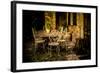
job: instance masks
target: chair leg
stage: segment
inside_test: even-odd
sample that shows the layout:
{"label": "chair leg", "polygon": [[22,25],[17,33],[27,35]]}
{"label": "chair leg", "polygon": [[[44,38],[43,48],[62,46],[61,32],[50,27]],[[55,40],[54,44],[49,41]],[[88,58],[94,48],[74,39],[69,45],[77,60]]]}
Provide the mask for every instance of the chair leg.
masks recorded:
{"label": "chair leg", "polygon": [[48,54],[49,56],[49,52],[50,50],[48,46],[48,48]]}
{"label": "chair leg", "polygon": [[43,52],[45,52],[45,45],[43,43]]}
{"label": "chair leg", "polygon": [[48,54],[50,58],[51,56],[51,48],[53,47],[49,46],[48,49]]}
{"label": "chair leg", "polygon": [[34,53],[34,57],[36,54],[36,52],[37,44],[35,44]]}
{"label": "chair leg", "polygon": [[50,57],[52,56],[51,51],[52,47],[51,45],[49,49]]}

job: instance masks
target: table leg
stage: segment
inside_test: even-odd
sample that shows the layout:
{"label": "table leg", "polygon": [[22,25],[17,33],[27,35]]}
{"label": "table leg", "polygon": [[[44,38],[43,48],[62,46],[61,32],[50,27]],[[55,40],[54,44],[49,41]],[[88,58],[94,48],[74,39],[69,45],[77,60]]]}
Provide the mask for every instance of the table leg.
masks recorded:
{"label": "table leg", "polygon": [[60,55],[60,49],[58,45],[56,49],[56,50],[58,54],[59,57]]}

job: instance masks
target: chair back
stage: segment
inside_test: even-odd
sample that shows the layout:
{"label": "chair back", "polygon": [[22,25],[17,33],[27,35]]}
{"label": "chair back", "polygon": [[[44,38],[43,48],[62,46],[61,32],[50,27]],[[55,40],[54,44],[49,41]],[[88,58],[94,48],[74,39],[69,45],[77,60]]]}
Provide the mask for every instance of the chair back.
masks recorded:
{"label": "chair back", "polygon": [[35,40],[35,32],[33,27],[32,30],[33,37]]}

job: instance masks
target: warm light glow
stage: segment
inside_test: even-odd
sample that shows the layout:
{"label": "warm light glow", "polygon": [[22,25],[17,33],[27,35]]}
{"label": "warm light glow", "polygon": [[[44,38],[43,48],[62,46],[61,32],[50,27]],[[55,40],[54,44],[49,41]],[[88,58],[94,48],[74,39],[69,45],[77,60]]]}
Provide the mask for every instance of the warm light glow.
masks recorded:
{"label": "warm light glow", "polygon": [[50,29],[45,29],[48,34],[50,31]]}

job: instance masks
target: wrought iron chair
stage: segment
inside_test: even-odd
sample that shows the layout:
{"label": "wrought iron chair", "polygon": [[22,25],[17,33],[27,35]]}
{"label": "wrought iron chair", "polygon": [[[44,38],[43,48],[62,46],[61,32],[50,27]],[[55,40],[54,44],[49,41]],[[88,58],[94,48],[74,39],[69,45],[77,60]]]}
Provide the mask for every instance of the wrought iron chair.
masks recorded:
{"label": "wrought iron chair", "polygon": [[48,48],[49,46],[48,51],[48,52],[51,58],[52,54],[51,54],[53,47],[56,47],[53,49],[56,49],[56,51],[58,54],[58,56],[60,56],[59,51],[60,53],[59,43],[57,41],[57,37],[49,37]]}
{"label": "wrought iron chair", "polygon": [[45,47],[45,43],[44,45],[45,41],[46,40],[41,39],[43,38],[36,37],[33,27],[32,30],[34,40],[34,44],[33,42],[35,48],[34,49],[34,56],[36,52],[36,50],[39,44],[43,44],[42,45],[43,50]]}

